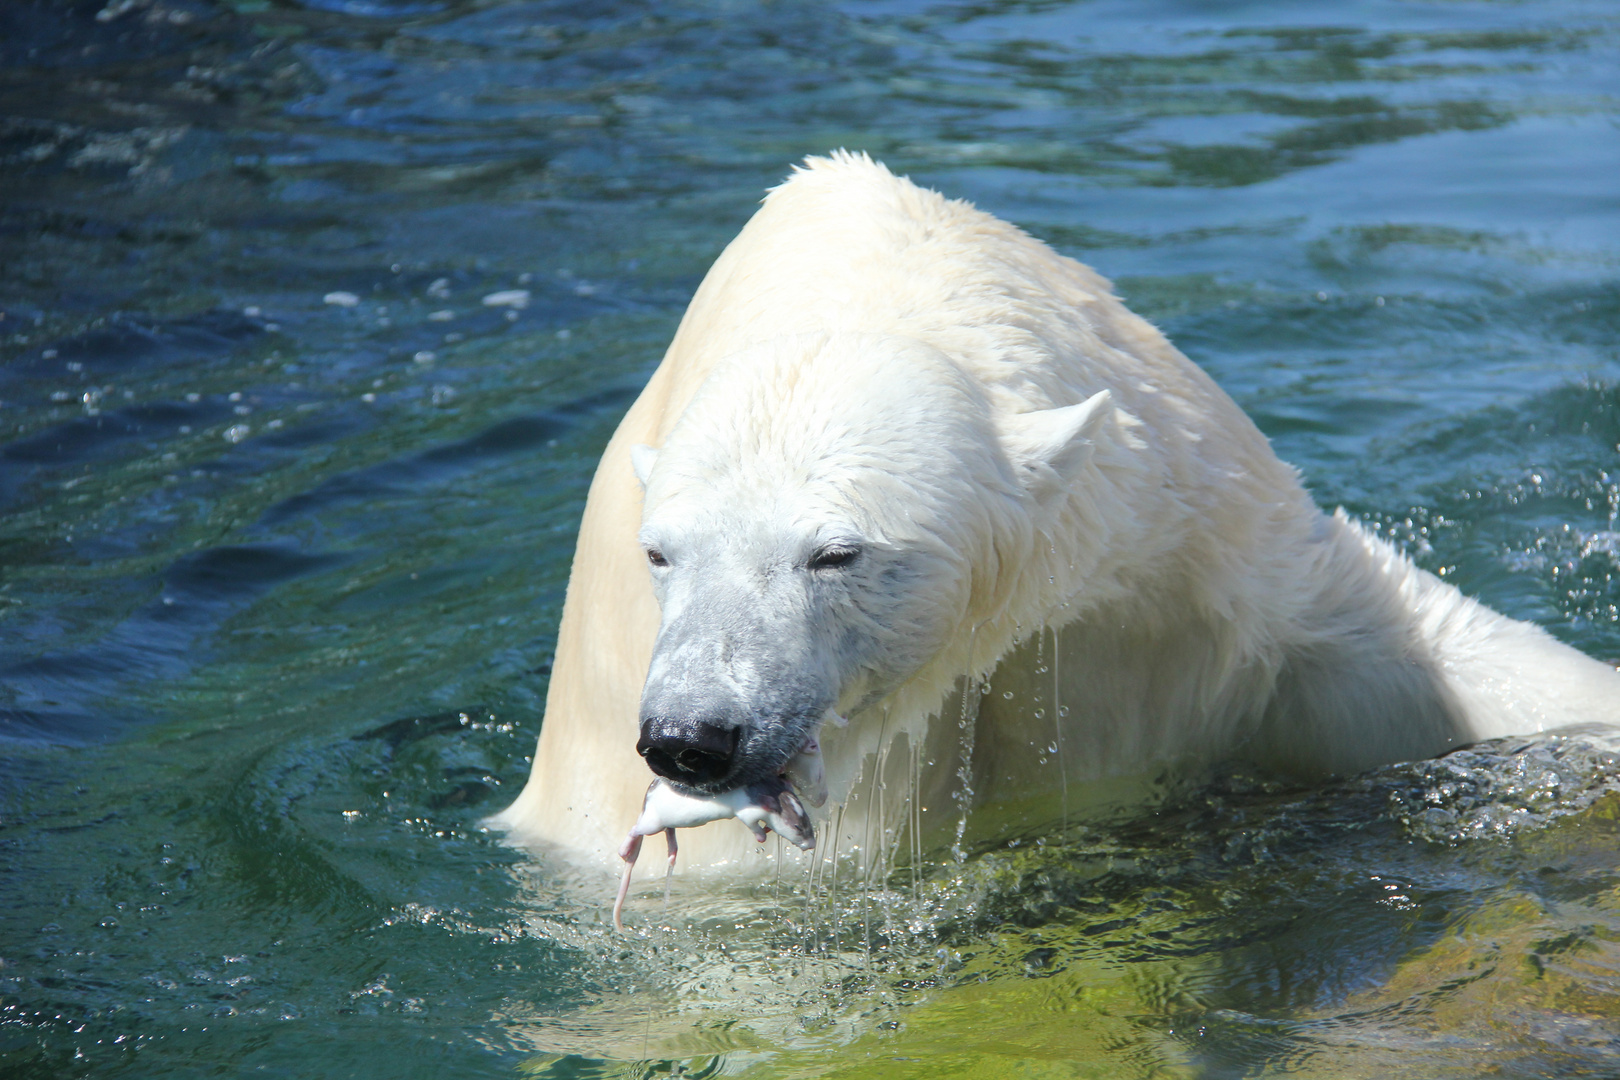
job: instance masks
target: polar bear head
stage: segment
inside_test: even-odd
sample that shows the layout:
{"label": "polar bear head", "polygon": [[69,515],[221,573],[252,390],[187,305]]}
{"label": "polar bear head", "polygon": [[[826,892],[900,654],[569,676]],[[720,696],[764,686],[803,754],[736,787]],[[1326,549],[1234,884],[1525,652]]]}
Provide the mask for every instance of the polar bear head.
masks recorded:
{"label": "polar bear head", "polygon": [[640,535],[662,614],[641,702],[639,750],[653,771],[690,789],[718,793],[776,776],[831,709],[847,713],[877,701],[905,682],[1005,589],[1000,579],[1032,541],[1032,508],[1067,483],[1084,462],[1088,431],[1106,410],[1107,392],[1078,405],[997,418],[983,388],[940,351],[912,339],[822,333],[767,342],[717,364],[658,450],[636,446],[632,457],[645,494]]}

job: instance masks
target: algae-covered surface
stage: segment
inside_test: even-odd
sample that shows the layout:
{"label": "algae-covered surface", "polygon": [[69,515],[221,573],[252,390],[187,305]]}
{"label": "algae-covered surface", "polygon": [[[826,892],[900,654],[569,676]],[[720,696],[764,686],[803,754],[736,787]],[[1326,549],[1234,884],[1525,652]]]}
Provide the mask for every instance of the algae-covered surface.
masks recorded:
{"label": "algae-covered surface", "polygon": [[1469,593],[1600,658],[1620,653],[1620,13],[1599,3],[810,3],[435,0],[20,0],[0,5],[0,1074],[13,1078],[238,1076],[1547,1077],[1613,1076],[1620,1060],[1618,745],[1600,730],[1510,741],[1304,788],[1228,771],[1128,813],[1007,832],[984,810],[961,852],[895,835],[889,861],[856,850],[748,886],[637,888],[625,937],[607,929],[610,883],[503,845],[478,822],[516,795],[538,732],[574,533],[597,455],[653,366],[707,265],[797,157],[846,145],[999,215],[1097,267],[1244,405],[1325,505],[1343,505]]}

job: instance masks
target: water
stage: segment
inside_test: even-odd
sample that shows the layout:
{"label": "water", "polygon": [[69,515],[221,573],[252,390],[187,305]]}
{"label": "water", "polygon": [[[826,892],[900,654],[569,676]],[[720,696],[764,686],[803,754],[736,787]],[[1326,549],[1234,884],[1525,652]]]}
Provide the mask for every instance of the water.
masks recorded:
{"label": "water", "polygon": [[604,930],[609,887],[503,847],[476,823],[517,793],[537,731],[573,535],[595,458],[665,343],[706,266],[795,157],[845,144],[1009,219],[1099,268],[1247,407],[1324,503],[1346,505],[1469,592],[1598,656],[1620,657],[1620,16],[1606,4],[1408,3],[464,3],[451,0],[136,0],[105,5],[36,0],[0,7],[0,859],[0,1058],[7,1076],[416,1076],[1577,1076],[1609,1073],[1620,1047],[1620,748],[1600,732],[1502,744],[1303,791],[1236,774],[1148,816],[910,859],[888,876],[854,852],[813,880],[635,898],[632,941]]}

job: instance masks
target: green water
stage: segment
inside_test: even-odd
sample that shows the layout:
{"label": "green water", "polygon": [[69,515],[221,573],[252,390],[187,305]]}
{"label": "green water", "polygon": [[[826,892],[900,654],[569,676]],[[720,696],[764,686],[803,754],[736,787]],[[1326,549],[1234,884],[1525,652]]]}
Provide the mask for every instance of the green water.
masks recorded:
{"label": "green water", "polygon": [[[632,939],[604,929],[609,885],[504,847],[477,822],[517,794],[537,732],[574,532],[596,456],[658,357],[703,270],[796,157],[846,145],[1009,219],[1097,267],[1248,409],[1324,502],[1363,516],[1469,592],[1602,658],[1620,655],[1620,12],[1597,3],[574,3],[341,0],[19,0],[0,8],[0,1071],[9,1077],[374,1076],[1608,1076],[1620,1058],[1620,744],[1600,733],[1509,743],[1300,791],[1237,775],[1149,814],[883,874],[846,860],[839,876],[636,897]],[[521,308],[483,300],[525,289]]]}

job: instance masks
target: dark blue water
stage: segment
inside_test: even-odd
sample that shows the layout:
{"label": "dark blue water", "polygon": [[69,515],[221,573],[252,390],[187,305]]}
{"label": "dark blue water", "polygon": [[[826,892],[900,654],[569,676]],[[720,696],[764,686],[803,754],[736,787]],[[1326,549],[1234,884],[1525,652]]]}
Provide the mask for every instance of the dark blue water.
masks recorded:
{"label": "dark blue water", "polygon": [[273,1075],[1479,1076],[1606,1076],[1620,1052],[1620,760],[1603,736],[1506,745],[1299,792],[1237,776],[1150,821],[982,853],[966,866],[818,890],[792,880],[718,897],[675,894],[661,930],[629,943],[603,931],[598,886],[502,845],[477,822],[516,795],[537,733],[574,532],[596,456],[654,364],[707,265],[797,157],[845,145],[1006,218],[1098,268],[1247,408],[1321,499],[1369,519],[1465,591],[1603,658],[1620,653],[1620,9],[1600,3],[554,3],[351,0],[11,0],[0,11],[0,1062],[7,1077]]}

